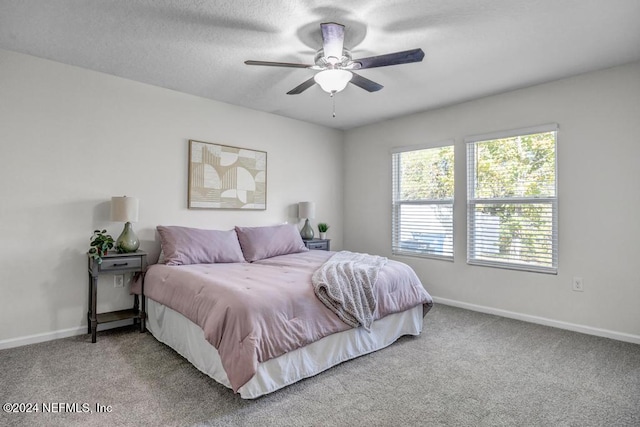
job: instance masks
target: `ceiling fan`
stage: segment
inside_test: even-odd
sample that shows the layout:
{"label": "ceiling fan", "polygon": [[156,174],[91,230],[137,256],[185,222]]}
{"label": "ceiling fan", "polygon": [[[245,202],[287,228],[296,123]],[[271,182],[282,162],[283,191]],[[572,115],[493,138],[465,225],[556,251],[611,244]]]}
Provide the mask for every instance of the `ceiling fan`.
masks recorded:
{"label": "ceiling fan", "polygon": [[293,63],[247,60],[244,64],[253,65],[298,68],[305,68],[320,71],[313,76],[287,93],[289,95],[298,95],[318,82],[322,89],[332,95],[341,91],[350,83],[370,92],[381,90],[383,86],[356,73],[352,70],[358,70],[423,61],[424,53],[421,48],[353,60],[349,50],[343,46],[345,26],[337,23],[320,23],[322,33],[323,47],[316,52],[313,65]]}

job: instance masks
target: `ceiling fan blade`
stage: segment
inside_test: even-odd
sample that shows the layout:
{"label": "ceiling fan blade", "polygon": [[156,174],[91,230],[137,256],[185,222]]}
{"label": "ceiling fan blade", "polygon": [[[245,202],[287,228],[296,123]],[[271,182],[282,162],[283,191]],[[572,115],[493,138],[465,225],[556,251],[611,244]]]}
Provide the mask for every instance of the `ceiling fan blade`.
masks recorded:
{"label": "ceiling fan blade", "polygon": [[383,88],[383,86],[373,81],[352,72],[352,77],[350,81],[353,84],[369,92],[373,92],[378,91]]}
{"label": "ceiling fan blade", "polygon": [[289,95],[292,95],[299,94],[306,90],[315,84],[314,76],[310,78],[298,86],[286,93]]}
{"label": "ceiling fan blade", "polygon": [[361,65],[359,69],[361,69],[380,67],[416,62],[421,62],[424,57],[424,53],[421,48],[382,55],[376,56],[353,60],[353,62],[360,63]]}
{"label": "ceiling fan blade", "polygon": [[339,61],[342,56],[344,39],[344,32],[345,28],[344,25],[333,23],[322,23],[321,25],[324,55],[326,58],[333,57]]}
{"label": "ceiling fan blade", "polygon": [[309,68],[313,66],[311,65],[294,63],[278,62],[260,61],[250,60],[243,62],[247,65],[271,66],[278,67],[301,68]]}

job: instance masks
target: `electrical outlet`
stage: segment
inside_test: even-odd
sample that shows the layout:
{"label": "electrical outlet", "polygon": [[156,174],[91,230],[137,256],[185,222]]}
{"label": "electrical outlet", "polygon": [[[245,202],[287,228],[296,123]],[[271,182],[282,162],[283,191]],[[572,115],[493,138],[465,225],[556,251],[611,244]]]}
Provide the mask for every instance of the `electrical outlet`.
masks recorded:
{"label": "electrical outlet", "polygon": [[124,286],[124,275],[115,275],[114,278],[114,287],[117,288],[123,288]]}
{"label": "electrical outlet", "polygon": [[582,292],[584,291],[583,283],[583,279],[580,277],[573,277],[572,282],[572,289],[573,291]]}

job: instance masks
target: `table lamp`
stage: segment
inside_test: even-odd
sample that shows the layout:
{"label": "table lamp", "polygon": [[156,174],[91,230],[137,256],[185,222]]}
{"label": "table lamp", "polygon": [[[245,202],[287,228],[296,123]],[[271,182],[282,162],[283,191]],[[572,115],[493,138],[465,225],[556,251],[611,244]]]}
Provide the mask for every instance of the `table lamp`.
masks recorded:
{"label": "table lamp", "polygon": [[119,253],[126,253],[135,252],[139,247],[139,241],[132,228],[131,222],[138,222],[138,210],[139,202],[137,198],[124,196],[120,197],[115,196],[111,200],[111,221],[125,222],[124,229],[116,241],[116,248]]}
{"label": "table lamp", "polygon": [[309,219],[313,219],[315,216],[315,202],[299,202],[298,207],[298,218],[305,219],[305,223],[303,227],[300,232],[302,238],[306,240],[310,240],[314,238],[314,232],[312,227],[310,226]]}

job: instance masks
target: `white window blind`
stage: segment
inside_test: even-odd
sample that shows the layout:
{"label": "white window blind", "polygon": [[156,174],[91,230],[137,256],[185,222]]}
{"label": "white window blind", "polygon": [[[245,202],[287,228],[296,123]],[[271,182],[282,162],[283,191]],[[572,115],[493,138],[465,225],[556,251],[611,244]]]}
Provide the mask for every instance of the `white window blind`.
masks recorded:
{"label": "white window blind", "polygon": [[556,158],[557,124],[467,138],[467,217],[467,263],[473,264],[557,274],[558,252],[557,212],[558,208]]}
{"label": "white window blind", "polygon": [[454,154],[453,145],[435,148],[400,148],[392,152],[392,254],[409,255],[453,260],[453,219],[454,175]]}

